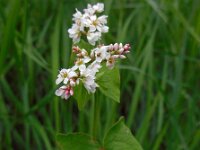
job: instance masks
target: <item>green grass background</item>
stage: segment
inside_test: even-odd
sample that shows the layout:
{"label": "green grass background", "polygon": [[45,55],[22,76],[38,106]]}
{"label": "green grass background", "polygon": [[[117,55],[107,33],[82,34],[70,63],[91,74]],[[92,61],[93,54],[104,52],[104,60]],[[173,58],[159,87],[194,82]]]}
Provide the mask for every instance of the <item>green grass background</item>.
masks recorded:
{"label": "green grass background", "polygon": [[[119,66],[121,75],[121,102],[118,104],[98,93],[97,98],[100,99],[99,108],[99,117],[100,121],[97,132],[100,139],[103,135],[114,122],[121,116],[125,116],[126,123],[131,129],[133,133],[140,142],[145,150],[198,150],[200,146],[200,0],[104,0],[105,6],[105,12],[108,16],[108,24],[110,28],[110,32],[104,36],[103,40],[105,44],[119,42],[130,43],[132,47],[131,52],[126,60],[121,62]],[[0,149],[4,150],[17,149],[30,149],[45,150],[56,149],[55,138],[55,134],[59,132],[64,133],[69,133],[77,131],[82,132],[91,133],[93,113],[91,100],[83,111],[78,111],[76,101],[72,98],[67,101],[59,99],[53,94],[56,88],[55,81],[58,70],[63,67],[69,67],[69,59],[72,41],[68,37],[67,29],[72,25],[71,21],[75,8],[82,9],[89,3],[95,3],[95,0],[8,0],[0,0]]]}

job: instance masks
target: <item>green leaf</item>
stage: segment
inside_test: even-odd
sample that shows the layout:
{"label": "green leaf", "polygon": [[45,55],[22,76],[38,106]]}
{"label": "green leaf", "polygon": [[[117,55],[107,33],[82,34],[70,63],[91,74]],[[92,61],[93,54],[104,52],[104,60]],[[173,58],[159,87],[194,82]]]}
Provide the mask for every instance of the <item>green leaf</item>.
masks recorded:
{"label": "green leaf", "polygon": [[100,145],[89,136],[85,134],[77,133],[73,134],[66,134],[68,135],[62,134],[58,134],[56,140],[58,145],[61,150],[100,150]]}
{"label": "green leaf", "polygon": [[91,95],[92,94],[89,94],[87,90],[85,88],[82,82],[80,82],[79,85],[74,87],[74,97],[76,100],[77,101],[79,110],[82,110],[84,107],[87,101],[90,99]]}
{"label": "green leaf", "polygon": [[91,45],[87,42],[83,40],[79,40],[81,41],[75,45],[79,46],[79,48],[87,50],[89,53],[91,50],[92,49],[95,47]]}
{"label": "green leaf", "polygon": [[104,139],[104,146],[105,150],[142,150],[142,148],[138,142],[132,134],[130,130],[124,123],[124,118],[120,118],[118,122],[116,122],[110,130],[109,130]]}
{"label": "green leaf", "polygon": [[100,68],[100,72],[97,75],[96,81],[99,86],[100,91],[106,96],[113,100],[117,102],[120,102],[120,78],[119,69],[117,68],[116,67],[111,70],[106,67],[106,65],[103,65],[101,69]]}

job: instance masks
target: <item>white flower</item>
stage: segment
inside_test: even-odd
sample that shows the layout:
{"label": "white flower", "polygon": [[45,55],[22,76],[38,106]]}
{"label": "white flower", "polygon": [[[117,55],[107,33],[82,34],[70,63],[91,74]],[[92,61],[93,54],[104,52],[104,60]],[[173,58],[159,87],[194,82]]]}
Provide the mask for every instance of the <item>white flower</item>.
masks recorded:
{"label": "white flower", "polygon": [[69,86],[61,86],[60,88],[55,91],[55,93],[57,96],[61,96],[61,98],[66,99],[67,99],[74,94],[73,89]]}
{"label": "white flower", "polygon": [[110,53],[107,52],[107,47],[105,46],[103,46],[99,48],[95,48],[94,50],[96,61],[100,63],[101,62],[107,58],[110,57]]}
{"label": "white flower", "polygon": [[75,66],[71,68],[73,69],[71,70],[75,70],[79,69],[80,71],[85,70],[86,66],[85,64],[89,62],[91,59],[90,57],[86,56],[83,58],[78,58],[75,63]]}
{"label": "white flower", "polygon": [[73,18],[74,17],[72,20],[76,22],[78,25],[80,23],[83,16],[83,14],[77,9],[76,8],[76,13],[73,14]]}
{"label": "white flower", "polygon": [[89,27],[89,32],[95,32],[97,30],[102,33],[104,33],[108,32],[108,28],[109,30],[108,26],[104,25],[107,24],[107,16],[105,15],[101,16],[97,18],[97,16],[95,15],[93,15],[89,17],[86,22],[87,27]]}
{"label": "white flower", "polygon": [[92,45],[95,45],[96,41],[100,40],[101,38],[101,33],[99,32],[88,32],[87,35],[88,42]]}
{"label": "white flower", "polygon": [[104,10],[104,4],[102,3],[98,3],[95,5],[93,5],[93,9],[99,13],[103,12]]}
{"label": "white flower", "polygon": [[69,37],[72,38],[74,43],[78,43],[80,40],[81,34],[80,30],[80,26],[76,25],[78,24],[73,24],[72,28],[68,29]]}
{"label": "white flower", "polygon": [[84,9],[84,11],[86,14],[93,15],[95,12],[95,10],[90,3],[89,5],[88,3],[87,8],[88,9]]}
{"label": "white flower", "polygon": [[70,86],[74,87],[74,86],[79,84],[79,78],[71,78],[69,81]]}
{"label": "white flower", "polygon": [[76,77],[77,76],[76,72],[75,72],[71,69],[62,69],[59,73],[56,80],[56,84],[60,84],[63,80],[65,85],[66,84],[67,84],[70,78]]}
{"label": "white flower", "polygon": [[108,58],[106,64],[106,65],[109,69],[113,69],[115,62],[115,58],[112,56]]}
{"label": "white flower", "polygon": [[104,4],[102,3],[97,3],[97,4],[92,6],[91,4],[88,4],[87,9],[84,9],[84,12],[90,14],[91,15],[95,13],[95,12],[100,13],[104,11]]}
{"label": "white flower", "polygon": [[[82,50],[77,51],[77,56],[81,58],[88,59],[89,59],[88,54],[88,52],[84,49],[80,49]],[[89,62],[89,61],[88,60],[88,62]],[[86,61],[86,63],[87,63],[87,62]]]}
{"label": "white flower", "polygon": [[85,88],[87,89],[88,93],[94,93],[96,91],[96,87],[98,87],[98,85],[95,81],[95,72],[93,70],[86,68],[85,69],[81,71],[82,82],[83,82]]}
{"label": "white flower", "polygon": [[91,70],[92,70],[91,74],[92,72],[94,77],[96,73],[100,71],[98,70],[102,67],[99,62],[95,61],[93,61],[87,68]]}

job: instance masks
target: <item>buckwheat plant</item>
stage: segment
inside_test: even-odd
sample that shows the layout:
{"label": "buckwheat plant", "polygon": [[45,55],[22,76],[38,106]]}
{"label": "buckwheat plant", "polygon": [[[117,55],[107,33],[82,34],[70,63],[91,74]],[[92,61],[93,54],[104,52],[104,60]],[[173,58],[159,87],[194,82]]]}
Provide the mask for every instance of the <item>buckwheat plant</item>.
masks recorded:
{"label": "buckwheat plant", "polygon": [[[79,108],[82,110],[87,100],[93,97],[93,101],[98,101],[92,95],[96,92],[98,88],[106,96],[118,102],[120,97],[119,84],[120,80],[119,75],[119,71],[117,67],[115,67],[116,62],[120,59],[125,59],[127,53],[129,53],[131,48],[130,44],[126,44],[118,43],[106,45],[100,44],[101,40],[103,34],[108,32],[109,28],[107,25],[107,20],[108,16],[102,14],[104,10],[104,3],[98,3],[94,5],[88,4],[87,8],[82,12],[77,9],[73,16],[72,20],[73,22],[72,27],[68,29],[69,37],[73,39],[72,54],[72,60],[74,63],[72,67],[67,69],[64,68],[60,70],[56,80],[56,84],[61,86],[54,93],[62,98],[67,100],[72,96],[74,96],[78,103]],[[121,118],[110,130],[111,133],[108,132],[104,139],[103,145],[99,144],[96,140],[97,138],[95,132],[97,131],[93,131],[92,137],[81,134],[59,135],[57,139],[61,149],[69,149],[73,147],[73,150],[77,150],[82,149],[86,150],[89,149],[93,150],[99,149],[103,149],[107,150],[112,149],[119,148],[123,150],[133,150],[134,147],[139,150],[141,148],[136,139],[132,136],[131,131],[127,128],[123,122],[123,118]],[[122,144],[118,143],[118,145],[114,142],[106,142],[118,135],[118,140],[122,140]],[[128,138],[127,142],[123,138]],[[94,121],[94,130],[96,129]],[[74,138],[78,140],[70,140]],[[93,142],[89,141],[93,138]]]}

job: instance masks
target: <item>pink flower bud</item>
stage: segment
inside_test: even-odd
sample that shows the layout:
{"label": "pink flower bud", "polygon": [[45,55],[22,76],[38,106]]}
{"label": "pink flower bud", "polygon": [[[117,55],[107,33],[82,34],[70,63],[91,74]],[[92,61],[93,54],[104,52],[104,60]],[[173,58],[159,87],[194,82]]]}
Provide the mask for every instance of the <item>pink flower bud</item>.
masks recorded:
{"label": "pink flower bud", "polygon": [[127,57],[123,55],[119,55],[119,58],[124,59]]}
{"label": "pink flower bud", "polygon": [[80,53],[80,48],[77,46],[73,46],[72,49],[73,52],[77,54],[78,53]]}
{"label": "pink flower bud", "polygon": [[124,52],[124,48],[120,48],[118,51],[118,54],[122,54]]}
{"label": "pink flower bud", "polygon": [[131,47],[130,48],[130,44],[125,44],[124,46],[124,50],[127,51],[129,51]]}
{"label": "pink flower bud", "polygon": [[119,49],[123,48],[123,44],[121,43],[120,42],[119,46],[118,50]]}
{"label": "pink flower bud", "polygon": [[108,48],[109,51],[112,51],[114,48],[113,44],[110,44]]}
{"label": "pink flower bud", "polygon": [[112,57],[115,59],[119,58],[119,55],[113,55]]}
{"label": "pink flower bud", "polygon": [[88,52],[84,49],[82,49],[81,52],[82,56],[87,56],[88,54]]}
{"label": "pink flower bud", "polygon": [[116,43],[114,45],[114,50],[118,50],[119,49],[119,45],[120,44]]}

